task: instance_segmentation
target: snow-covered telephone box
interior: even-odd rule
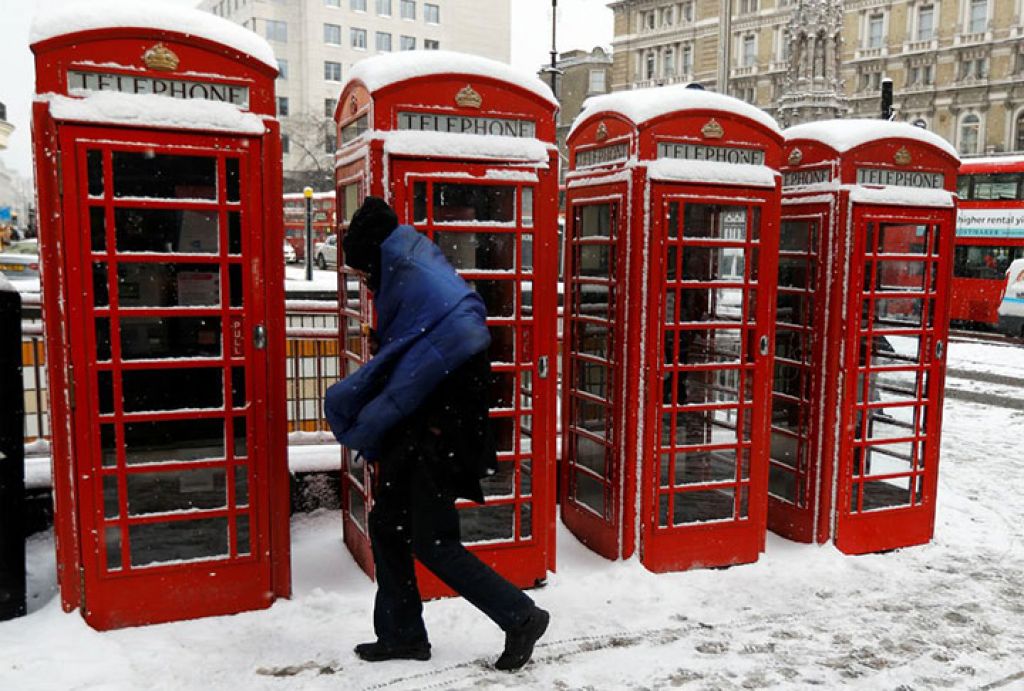
[[[558,154],[554,143],[557,102],[541,80],[490,60],[442,51],[414,51],[374,57],[356,64],[340,96],[335,115],[337,123],[336,186],[340,237],[366,194],[387,198],[403,222],[432,238],[462,277],[481,295],[487,307],[494,381],[491,418],[498,447],[499,471],[484,481],[485,505],[459,504],[463,539],[478,556],[519,586],[533,586],[555,568],[555,494],[557,216]],[[354,452],[343,450],[342,482],[345,542],[367,574],[373,569],[366,519],[373,501],[369,466]],[[344,375],[369,359],[369,345],[363,325],[373,321],[369,295],[339,255],[339,301]],[[426,599],[449,592],[436,578],[418,566],[419,589]]]
[[[561,492],[562,520],[584,543],[608,558],[626,558],[638,551],[648,569],[662,571],[753,562],[764,548],[767,480],[767,451],[776,258],[781,188],[778,171],[783,139],[775,120],[760,110],[730,97],[680,86],[623,92],[590,99],[569,136],[570,166],[567,183]]]
[[[119,12],[68,9],[38,18],[32,30],[37,80],[33,123],[52,433],[58,576],[65,610],[79,608],[91,626],[104,629],[265,608],[290,592],[289,505],[284,388],[284,315],[279,124],[274,119],[275,60],[269,45],[249,31],[204,12],[149,5],[127,6]]]
[[[785,131],[784,193],[780,242],[768,523],[770,530],[799,541],[820,543],[831,540],[846,553],[872,552],[927,542],[933,533],[955,223],[957,154],[942,137],[908,124],[870,120],[837,120],[796,126]]]

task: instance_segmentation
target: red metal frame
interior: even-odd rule
[[[814,336],[801,364],[805,399],[789,396],[782,372],[795,364],[777,356],[775,401],[797,407],[806,457],[800,458],[800,472],[793,474],[782,443],[773,450],[772,468],[779,490],[769,494],[769,529],[793,540],[821,543],[831,540],[846,553],[867,553],[928,542],[933,532],[945,362],[943,348],[948,332],[955,222],[954,195],[943,201],[933,195],[917,206],[899,202],[900,194],[873,203],[870,186],[856,185],[858,168],[905,170],[943,174],[945,192],[954,192],[957,161],[947,153],[915,139],[879,138],[842,153],[814,139],[787,140],[785,174],[821,171],[828,184],[815,188],[787,187],[782,226],[795,232],[799,222],[815,218],[824,230],[815,259],[814,310],[800,327],[782,327],[778,333],[805,331],[811,325]],[[796,491],[782,491],[785,474],[807,479]],[[780,286],[780,306],[786,294],[800,293]]]
[[[804,542],[814,542],[815,513],[820,486],[829,486],[831,478],[814,460],[818,455],[823,433],[820,426],[823,382],[816,369],[823,357],[827,316],[833,285],[829,279],[836,235],[833,226],[835,218],[830,205],[816,203],[784,206],[780,232],[779,270],[771,438],[769,449],[769,493],[768,526],[770,530]],[[802,234],[807,240],[799,242]]]
[[[90,625],[101,629],[236,612],[269,606],[275,597],[290,595],[289,509],[284,378],[284,316],[283,285],[280,219],[279,128],[270,118],[261,137],[102,124],[84,126],[53,119],[46,102],[34,103],[35,154],[38,167],[44,302],[54,434],[54,487],[59,579],[64,610],[79,608]],[[113,28],[62,36],[37,44],[37,92],[66,93],[68,69],[106,72],[163,77],[168,73],[128,67],[158,41],[171,48],[186,66],[203,63],[205,74],[223,73],[223,81],[249,87],[251,110],[272,117],[274,69],[224,46],[166,31]],[[208,200],[115,196],[113,158],[134,154],[204,156],[214,163],[216,194]],[[216,250],[136,252],[120,248],[114,220],[119,210],[129,208],[145,213],[190,212],[214,218],[218,231]],[[122,305],[119,296],[123,267],[166,267],[216,268],[220,299],[206,307]],[[221,371],[221,407],[156,411],[124,410],[123,381],[156,372],[188,371],[196,368]],[[128,462],[127,426],[224,419],[224,453],[189,461],[177,454],[156,464]],[[192,471],[210,471],[209,482],[223,482],[223,504],[157,512],[128,504],[131,488]],[[142,350],[122,352],[124,319],[153,320],[152,324],[167,328],[178,319],[205,319],[218,327],[204,330],[206,347],[199,355],[151,352],[136,338]],[[165,549],[169,540],[144,531],[173,530],[191,520],[224,521],[225,550],[189,557],[185,543],[182,560],[167,562],[167,552],[146,555],[132,551],[132,538]],[[254,350],[250,336],[256,324],[265,324],[268,334],[265,350]],[[98,194],[86,187],[91,167],[106,183]],[[238,179],[238,199],[228,198],[228,167]],[[232,428],[246,420],[244,457]],[[244,385],[246,400],[239,399],[232,386]],[[152,495],[168,498],[166,489]]]
[[[611,560],[620,557],[623,539],[621,532],[627,510],[623,498],[630,495],[623,490],[625,432],[613,423],[625,413],[621,404],[628,382],[623,368],[625,353],[624,339],[615,325],[624,321],[626,276],[629,263],[627,213],[629,198],[626,184],[590,186],[585,195],[573,196],[565,239],[564,274],[567,278],[564,303],[562,427],[562,458],[560,474],[562,520],[591,549]],[[606,249],[615,265],[614,276],[589,275],[582,279],[577,268],[583,250]],[[613,297],[603,312],[588,305],[585,286],[593,286],[602,291],[606,288]],[[583,225],[593,221],[586,216],[600,213],[608,211],[608,236],[590,234]],[[600,467],[580,459],[580,444],[602,447]],[[582,368],[601,372],[604,382],[585,381]],[[606,332],[603,343],[588,344],[591,339],[600,338],[602,329]],[[585,487],[600,490],[600,503]],[[592,389],[595,385],[607,389],[604,396]]]
[[[554,142],[554,105],[514,84],[476,75],[438,74],[391,84],[371,94],[361,82],[350,82],[342,91],[337,112],[339,149],[336,172],[339,232],[343,234],[354,203],[370,193],[390,200],[402,223],[409,223],[435,241],[445,232],[441,245],[465,279],[478,288],[487,303],[492,337],[491,355],[500,399],[491,414],[499,444],[499,474],[485,481],[485,506],[459,501],[464,537],[475,554],[522,588],[541,582],[555,566],[554,483],[555,388],[557,240],[556,235],[557,153],[551,149],[544,161],[430,155],[414,156],[384,152],[385,133],[398,129],[397,111],[441,112],[446,115],[527,119],[535,123],[537,140]],[[514,222],[460,224],[455,217],[445,220],[434,217],[434,187],[444,185],[480,185],[509,190],[501,193],[514,204]],[[343,448],[343,492],[344,540],[363,570],[372,575],[373,563],[365,519],[374,499],[369,467]],[[355,367],[367,360],[368,346],[361,328],[373,318],[369,294],[343,264],[339,259],[339,289],[346,367]],[[512,243],[496,240],[504,248],[490,257],[504,263],[499,267],[459,266],[461,236],[480,232],[513,239]],[[511,534],[474,539],[474,516],[501,515],[501,521],[511,520]],[[416,576],[424,599],[451,594],[449,589],[419,564]],[[468,85],[481,96],[484,108],[457,105],[455,96]],[[531,224],[523,221],[524,194],[532,194],[533,215]],[[532,268],[523,264],[525,245],[532,238]],[[545,359],[552,365],[546,379],[539,376]],[[423,213],[417,213],[416,194],[421,194]],[[361,130],[355,136],[349,134],[359,123]],[[511,302],[498,300],[508,294]]]
[[[998,211],[1002,210],[1024,215],[1024,155],[973,160],[969,159],[962,161],[959,172],[959,216],[966,215],[973,211]],[[998,308],[1005,285],[1005,277],[1001,271],[993,270],[990,278],[969,277],[958,275],[958,268],[955,260],[951,296],[951,319],[993,325],[998,323]],[[982,199],[965,184],[968,177],[992,174],[1014,174],[1020,176],[1016,199]],[[958,223],[956,249],[975,247],[1010,250],[1009,260],[1024,257],[1024,234],[1015,237],[985,236],[968,236]]]
[[[563,410],[561,507],[564,522],[580,540],[606,558],[627,558],[638,551],[645,567],[657,572],[755,561],[764,548],[767,474],[766,453],[775,283],[755,278],[775,275],[780,195],[780,184],[767,187],[649,179],[645,165],[628,165],[631,158],[644,162],[656,159],[661,141],[761,149],[768,170],[780,166],[782,140],[778,133],[730,111],[694,110],[666,114],[637,126],[616,112],[595,113],[575,125],[569,142],[571,170],[567,186],[567,246],[565,271],[566,319],[563,359]],[[585,321],[575,299],[582,286],[605,283],[614,291],[614,319],[609,320],[611,334],[605,357],[579,351],[590,346],[576,335]],[[697,212],[712,205],[743,208],[738,238],[694,238],[678,230],[687,208]],[[710,437],[676,443],[662,437],[660,425],[688,415],[719,415],[729,409],[738,417],[714,431],[731,430],[733,443],[712,443]],[[695,352],[670,358],[666,347],[699,332],[715,336],[733,332],[736,328],[735,360],[694,362]],[[711,378],[732,371],[744,402],[679,399],[681,377]],[[733,311],[694,321],[690,311],[677,315],[675,306],[697,289],[739,298]],[[586,229],[583,215],[610,203],[617,205],[615,242],[577,239]],[[595,272],[581,270],[576,248],[587,244],[615,247],[614,267],[601,282]],[[582,363],[612,375],[604,397],[579,393],[577,371]],[[699,516],[682,508],[700,492],[703,497],[732,495],[726,515]],[[699,477],[686,462],[700,455],[711,465],[735,449],[730,476]],[[605,411],[604,434],[597,436],[579,429],[582,423],[593,423],[594,405]],[[578,437],[593,441],[582,458],[576,446]],[[693,261],[710,273],[695,280]],[[580,478],[589,479],[593,491],[579,492]],[[605,500],[602,506],[593,500],[599,487]],[[742,274],[726,275],[741,260]],[[716,396],[712,386],[700,388],[708,396]],[[669,306],[674,315],[670,326],[665,323]]]

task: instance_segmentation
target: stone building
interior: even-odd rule
[[[335,145],[332,115],[341,87],[353,64],[362,58],[383,52],[413,50],[452,50],[509,62],[511,54],[511,0],[203,0],[199,8],[238,23],[266,38],[274,50],[281,70],[276,87],[283,136],[285,184],[289,191],[301,190],[306,183],[318,189],[331,189]]]
[[[952,141],[964,155],[1024,150],[1024,0],[621,0],[610,3],[614,13],[614,63],[611,86],[615,90],[698,80],[708,88],[729,93],[761,107],[787,122],[839,113],[851,117],[879,117],[882,78],[894,82],[896,118],[923,126]],[[834,50],[839,63],[831,61],[829,50]]]
[[[562,172],[563,179],[567,163],[566,138],[571,127],[587,98],[610,92],[610,80],[613,61],[611,55],[602,47],[595,47],[589,52],[582,50],[576,50],[560,53],[556,65],[556,78],[553,90],[560,103],[557,128],[557,141],[563,161]],[[546,66],[539,71],[538,75],[545,83],[550,84],[550,69]]]

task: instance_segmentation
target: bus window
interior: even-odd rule
[[[993,174],[979,174],[973,175],[973,188],[970,194],[969,199],[986,200],[1014,200],[1020,198],[1021,177],[1020,173],[995,173]]]
[[[958,245],[955,250],[954,265],[954,276],[962,278],[1003,279],[1007,268],[1013,260],[1024,257],[1024,247],[1004,246]]]
[[[971,199],[971,194],[970,189],[973,176],[971,175],[958,175],[958,187],[957,192],[960,199]]]

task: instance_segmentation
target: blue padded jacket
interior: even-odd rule
[[[403,419],[413,413],[443,379],[472,357],[490,346],[490,335],[486,325],[486,310],[482,300],[453,269],[435,244],[408,225],[396,227],[381,245],[381,285],[374,297],[380,350],[373,358],[354,373],[331,386],[325,396],[325,415],[335,436],[342,444],[372,459],[378,457],[382,436]]]

